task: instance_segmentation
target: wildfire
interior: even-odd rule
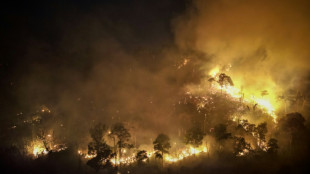
[[[59,152],[64,150],[68,148],[67,147],[65,144],[54,144],[52,147],[52,144],[47,145],[48,147],[48,148],[45,146],[42,140],[37,140],[39,139],[32,141],[28,147],[27,145],[27,150],[29,155],[31,155],[36,158],[40,156],[48,155],[49,151],[55,152]]]
[[[208,152],[207,147],[203,145],[198,147],[187,146],[184,148],[177,151],[179,152],[174,155],[166,154],[164,156],[164,160],[167,162],[177,162],[184,159],[184,158],[199,154]],[[130,154],[121,158],[111,158],[111,162],[114,166],[117,165],[123,164],[124,165],[128,165],[136,162],[136,155],[137,154],[133,153],[131,154]],[[82,156],[86,159],[90,159],[95,157],[97,155],[88,155],[87,153],[83,153],[83,151],[79,149],[77,153]],[[147,152],[147,157],[150,158],[154,157],[155,151],[149,151],[151,152]],[[146,162],[146,159],[142,161]]]
[[[236,80],[233,85],[225,83],[219,84],[221,83],[212,83],[211,85],[211,89],[213,93],[219,92],[220,91],[223,93],[228,94],[228,95],[236,100],[239,100],[249,105],[253,105],[253,109],[256,110],[256,106],[267,113],[273,118],[274,122],[276,122],[277,117],[276,113],[277,109],[279,109],[281,105],[272,89],[273,87],[268,86],[264,87],[267,89],[271,89],[271,90],[256,91],[249,89],[243,89],[241,83]],[[220,72],[220,68],[218,66],[210,70],[208,75],[212,77],[212,81],[219,81]]]
[[[31,154],[35,157],[38,157],[40,155],[44,155],[48,154],[48,152],[44,146],[43,142],[39,141],[33,141],[27,149],[29,154]]]
[[[35,146],[33,150],[33,155],[37,157],[38,155],[43,154],[44,154],[44,155],[48,153],[46,149],[44,147],[36,146]]]
[[[132,156],[123,157],[120,159],[115,159],[117,160],[113,159],[115,158],[111,159],[111,161],[113,165],[126,164],[126,165],[131,164],[135,162],[136,162],[135,154],[130,155]]]
[[[220,70],[219,66],[216,66],[216,67],[212,69],[209,71],[209,76],[210,74],[213,78],[214,77],[218,74]]]
[[[249,150],[247,149],[243,149],[241,153],[240,151],[237,155],[238,156],[244,156],[248,154],[249,154]]]
[[[184,159],[185,158],[190,156],[197,155],[201,153],[205,153],[208,152],[207,147],[205,146],[201,146],[196,148],[191,146],[188,147],[180,151],[180,153],[178,153],[174,156],[167,154],[164,159],[168,162],[177,162]]]

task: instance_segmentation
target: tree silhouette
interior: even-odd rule
[[[285,116],[287,117],[285,117],[279,121],[281,127],[285,130],[289,131],[293,133],[294,131],[294,133],[302,130],[305,129],[304,123],[305,121],[304,117],[299,113],[297,112],[293,113],[290,113]]]
[[[265,135],[268,131],[267,127],[267,123],[265,122],[260,124],[255,128],[255,132],[257,133],[258,142],[260,147],[262,148],[261,144],[263,143],[261,142],[265,142]]]
[[[293,153],[295,145],[299,144],[299,145],[303,143],[303,139],[302,137],[304,132],[306,128],[304,124],[305,120],[303,116],[300,113],[296,112],[294,113],[290,113],[286,115],[286,116],[279,120],[279,126],[282,131],[285,132],[289,133],[290,139],[289,144],[291,153],[292,151]]]
[[[40,139],[43,143],[44,147],[48,153],[50,150],[48,143],[49,145],[49,143],[47,139],[46,131],[42,128],[40,129],[39,130],[37,134],[38,139]]]
[[[218,82],[220,85],[221,86],[226,85],[224,84],[229,84],[230,86],[234,86],[234,84],[230,76],[226,75],[225,73],[221,73],[219,76],[219,78]]]
[[[114,155],[109,145],[107,145],[104,139],[104,136],[106,132],[106,128],[104,124],[99,123],[89,130],[92,140],[93,141],[88,144],[88,154],[91,155],[95,155],[95,157],[91,159],[86,164],[98,171],[102,168],[110,167],[112,166],[110,160]]]
[[[225,140],[231,137],[231,133],[227,133],[227,130],[226,125],[222,124],[219,124],[215,126],[214,131],[214,136],[218,143],[220,144],[219,148],[221,151],[223,144],[224,140]]]
[[[255,124],[251,124],[247,121],[249,120],[240,120],[240,124],[246,132],[247,132],[251,133],[256,131],[256,125]]]
[[[214,131],[215,138],[218,140],[226,139],[230,137],[231,135],[231,133],[227,133],[227,130],[226,125],[222,124],[219,124],[215,126]]]
[[[234,137],[234,154],[237,156],[242,156],[246,154],[244,153],[249,153],[251,149],[251,147],[249,143],[247,143],[243,137]]]
[[[267,123],[265,122],[260,124],[259,124],[256,129],[258,134],[259,139],[265,141],[265,135],[268,131],[267,127]]]
[[[148,159],[147,152],[144,150],[140,150],[142,151],[137,152],[136,157],[136,159],[139,165],[141,165],[143,161],[147,160]]]
[[[225,73],[221,73],[218,77],[218,81],[215,80],[215,78],[209,78],[208,81],[212,83],[214,81],[216,81],[221,87],[222,88],[225,84],[226,85],[234,86],[234,84],[230,76],[226,75]],[[221,93],[222,93],[222,89],[221,89]]]
[[[163,159],[164,153],[169,153],[169,149],[171,148],[170,142],[170,138],[167,135],[163,134],[159,134],[153,143],[155,152],[155,157],[158,158],[162,159],[162,166],[163,164]]]
[[[193,127],[186,132],[185,138],[185,142],[186,144],[190,144],[196,147],[200,146],[202,143],[203,138],[205,134],[203,132],[201,128],[197,126],[195,126]]]
[[[279,147],[278,145],[278,141],[276,139],[273,138],[269,139],[269,140],[267,144],[267,152],[270,154],[276,154]]]
[[[126,129],[122,123],[116,123],[113,127],[111,132],[111,136],[114,136],[118,138],[117,144],[119,152],[119,158],[123,157],[122,156],[122,149],[125,148],[132,148],[133,146],[133,145],[128,143],[130,139],[131,136],[128,130],[129,129]]]

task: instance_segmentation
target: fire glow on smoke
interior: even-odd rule
[[[232,66],[229,65],[224,68],[219,67],[221,66],[216,66],[207,73],[208,80],[203,81],[199,86],[188,86],[188,94],[199,95],[207,90],[212,93],[221,93],[229,96],[233,99],[241,102],[255,108],[259,109],[263,111],[273,118],[274,122],[278,121],[277,120],[277,111],[284,105],[283,101],[279,99],[280,94],[279,93],[280,89],[276,86],[274,82],[266,77],[266,79],[260,79],[265,82],[262,88],[252,87],[255,86],[262,86],[254,83],[252,86],[245,86],[243,81],[241,77],[230,76],[231,80],[232,80],[233,84],[231,84],[226,81],[219,83],[221,77],[225,72],[227,75],[234,74],[230,70]]]

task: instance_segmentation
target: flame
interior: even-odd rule
[[[250,151],[247,149],[243,149],[241,153],[240,151],[237,155],[238,156],[244,156],[248,154],[249,154]]]
[[[37,140],[32,142],[31,142],[30,146],[27,147],[27,149],[28,153],[34,156],[34,157],[38,157],[40,155],[44,155],[48,154],[48,152],[45,147],[42,141]]]
[[[282,103],[278,101],[277,96],[274,91],[273,89],[274,89],[276,85],[272,83],[268,83],[267,82],[268,86],[264,86],[264,89],[269,89],[268,94],[264,95],[263,95],[261,91],[256,91],[252,89],[243,89],[240,81],[236,80],[234,80],[234,86],[228,85],[221,85],[218,83],[212,83],[211,86],[211,92],[215,93],[220,91],[227,94],[236,100],[241,100],[246,104],[255,106],[256,105],[262,110],[272,117],[274,122],[276,123],[276,121],[277,117],[276,112],[280,107]],[[210,70],[208,75],[218,80],[217,77],[220,73],[220,69],[218,65],[216,67]]]
[[[174,155],[165,154],[164,156],[164,160],[168,162],[176,162],[182,160],[187,157],[200,154],[200,153],[204,153],[208,152],[207,147],[203,145],[198,147],[187,146],[184,148],[180,150],[177,151],[180,153],[176,153],[176,155],[172,156]],[[136,162],[136,155],[137,154],[133,153],[118,159],[120,158],[111,158],[111,162],[114,166],[119,164],[128,165]],[[95,157],[97,155],[88,155],[87,153],[83,153],[83,151],[82,150],[78,150],[77,153],[82,156],[86,159],[90,159]],[[151,152],[147,152],[147,157],[150,158],[154,156],[155,152],[156,151],[149,151]],[[147,158],[143,161],[146,162]]]
[[[35,146],[33,150],[33,155],[37,157],[38,155],[42,154],[46,155],[48,153],[46,149],[43,147],[39,146]]]
[[[220,71],[219,66],[216,66],[216,67],[210,70],[209,73],[210,76],[215,77],[219,72]]]
[[[135,162],[136,162],[136,157],[134,153],[130,156],[124,157],[123,157],[119,159],[112,158],[111,161],[113,165],[126,164],[126,165],[131,164]]]
[[[171,154],[166,154],[164,158],[166,160],[164,161],[171,162],[177,162],[184,159],[185,158],[190,156],[197,155],[201,153],[205,153],[208,152],[207,147],[205,146],[195,147],[197,148],[190,146],[185,148],[179,153],[178,152],[175,156],[169,155]]]
[[[47,150],[47,149],[42,140],[36,139],[31,142],[30,145],[26,146],[26,147],[28,154],[36,158],[43,155],[46,155],[50,152],[48,151],[56,152],[59,152],[64,150],[68,148],[67,147],[65,144],[54,144],[50,142],[49,142],[47,146],[48,146],[49,151]],[[51,135],[47,137],[50,138],[53,136]]]

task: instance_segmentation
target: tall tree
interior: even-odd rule
[[[259,124],[256,129],[258,134],[258,138],[263,141],[265,141],[265,135],[268,131],[267,127],[267,123],[265,122],[260,124]]]
[[[47,137],[46,132],[44,129],[40,129],[38,133],[37,132],[37,137],[42,141],[44,146],[46,150],[46,152],[49,152],[50,151],[49,144]]]
[[[217,141],[218,142],[220,146],[219,145],[219,150],[222,150],[224,140],[226,140],[231,137],[231,133],[228,133],[227,130],[226,125],[222,124],[219,124],[215,126],[214,131],[214,136]]]
[[[265,135],[268,131],[267,127],[267,123],[265,122],[260,124],[256,127],[254,132],[258,133],[256,134],[258,139],[258,144],[261,149],[265,149],[266,148],[264,144],[265,144],[266,140],[265,139]]]
[[[297,144],[299,147],[299,149],[301,149],[300,147],[303,143],[304,145],[304,137],[303,139],[304,133],[306,128],[304,124],[305,120],[303,116],[300,113],[296,112],[294,113],[290,113],[286,115],[286,116],[279,120],[279,127],[284,131],[282,132],[287,132],[290,137],[289,139],[289,143],[290,151],[292,152],[296,149],[294,148]]]
[[[169,149],[171,148],[170,142],[170,138],[166,135],[161,133],[162,134],[159,134],[153,143],[155,152],[156,154],[156,158],[158,158],[162,159],[162,165],[163,167],[163,162],[164,158],[163,160],[164,153],[169,153]]]
[[[244,138],[242,137],[234,137],[234,154],[237,156],[241,156],[245,155],[250,152],[251,148],[250,144],[246,142]]]
[[[95,157],[91,159],[86,164],[98,171],[102,168],[111,167],[112,165],[110,161],[110,160],[114,155],[109,145],[105,143],[104,136],[105,135],[107,128],[106,130],[106,126],[100,123],[99,123],[89,130],[92,140],[88,145],[88,154],[90,155],[94,155]]]
[[[202,143],[203,138],[205,134],[204,134],[202,129],[200,127],[196,126],[193,127],[186,132],[185,137],[185,142],[186,144],[190,144],[196,147],[200,146]]]
[[[118,139],[117,144],[119,152],[119,158],[123,157],[122,156],[122,149],[125,148],[132,148],[133,146],[133,145],[129,143],[129,142],[131,135],[128,130],[129,129],[126,129],[122,123],[116,123],[113,127],[111,132],[111,136],[114,136]]]

